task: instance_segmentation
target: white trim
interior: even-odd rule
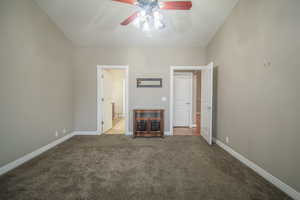
[[[205,65],[203,66],[171,66],[171,70],[175,71],[178,70],[183,70],[187,71],[194,70],[198,71],[196,70],[202,70],[207,69],[209,68]]]
[[[296,200],[300,200],[300,193],[288,185],[283,182],[279,179],[268,172],[253,162],[249,160],[242,155],[237,152],[230,147],[225,144],[219,140],[215,138],[213,140],[216,144],[222,148],[234,157],[253,170],[268,181],[284,192],[288,195]]]
[[[125,107],[125,130],[126,136],[129,132],[129,86],[129,66],[127,65],[122,66],[120,65],[97,65],[97,132],[98,134],[96,135],[101,135],[103,131],[102,132],[102,127],[100,124],[102,120],[102,111],[101,113],[102,107],[102,100],[101,102],[102,95],[102,87],[103,85],[101,75],[102,77],[102,70],[105,69],[116,69],[125,70],[125,95],[126,96],[125,99],[126,102]],[[99,84],[100,86],[101,88],[99,88]]]
[[[175,67],[172,67],[171,65],[170,76],[170,95],[169,102],[170,100],[169,104],[170,108],[169,106],[169,114],[170,112],[169,116],[170,130],[170,135],[173,135],[173,116],[174,118],[173,114],[174,108],[173,104],[174,98],[173,100],[174,96],[174,73]]]
[[[126,81],[124,78],[122,81],[122,117],[125,117],[126,110],[125,106],[126,108]]]
[[[9,163],[5,165],[0,168],[0,175],[4,174],[17,167],[34,158],[45,152],[50,149],[63,142],[73,137],[73,133],[69,133],[69,134],[50,143],[36,150],[21,157],[16,160]]]
[[[196,124],[192,124],[191,123],[190,128],[196,128]]]
[[[170,89],[169,108],[169,117],[170,131],[170,135],[173,135],[173,123],[174,101],[173,103],[174,99],[174,71],[177,70],[203,70],[209,68],[206,66],[171,66],[170,69]]]
[[[125,136],[132,136],[133,134],[133,132],[127,132],[126,131]]]
[[[170,131],[165,131],[164,134],[166,136],[173,136]]]
[[[169,131],[165,131],[164,134],[164,136],[172,136]],[[133,134],[133,132],[129,132],[124,135],[128,136],[132,136]]]
[[[74,131],[73,133],[74,137],[76,134],[76,136],[85,135],[91,135],[89,136],[96,135],[100,135],[98,131]]]

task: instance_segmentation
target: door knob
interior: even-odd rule
[[[189,102],[185,103],[189,105],[190,103]]]

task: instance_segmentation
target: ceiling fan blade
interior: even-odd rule
[[[192,2],[190,1],[164,1],[166,2],[161,2],[160,5],[160,9],[169,10],[190,10],[192,7]]]
[[[122,3],[125,3],[133,5],[134,5],[138,2],[135,0],[111,0],[114,1]]]
[[[124,26],[125,26],[129,24],[133,21],[138,17],[139,11],[136,12],[130,16],[125,20],[120,24]]]

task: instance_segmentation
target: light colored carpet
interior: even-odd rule
[[[76,136],[71,139],[5,175],[0,178],[0,200],[7,200],[286,200],[290,198],[224,151],[217,146],[210,147],[198,136],[181,136],[165,137],[165,139],[155,138],[141,138],[135,139],[121,135],[104,135],[100,136]]]

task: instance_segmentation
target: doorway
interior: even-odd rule
[[[97,112],[97,118],[98,130],[100,134],[128,134],[128,85],[128,66],[97,66],[97,78],[98,92],[97,103],[98,107]]]
[[[197,112],[201,112],[199,110],[200,106],[197,102],[197,97],[198,95],[197,90],[199,86],[198,83],[201,82],[201,72],[190,70],[176,70],[174,73],[174,114],[173,135],[200,135],[199,127],[196,130],[196,120]],[[200,81],[198,80],[200,77]]]
[[[193,109],[193,105],[192,98],[194,94],[193,93],[193,73],[191,72],[179,71],[175,71],[174,76],[174,88],[176,88],[176,90],[174,90],[174,127],[190,127],[193,119],[193,114],[192,116]]]
[[[177,66],[171,67],[170,78],[171,82],[170,93],[170,131],[172,135],[200,135],[210,144],[212,144],[212,106],[213,84],[213,62],[206,66]]]

